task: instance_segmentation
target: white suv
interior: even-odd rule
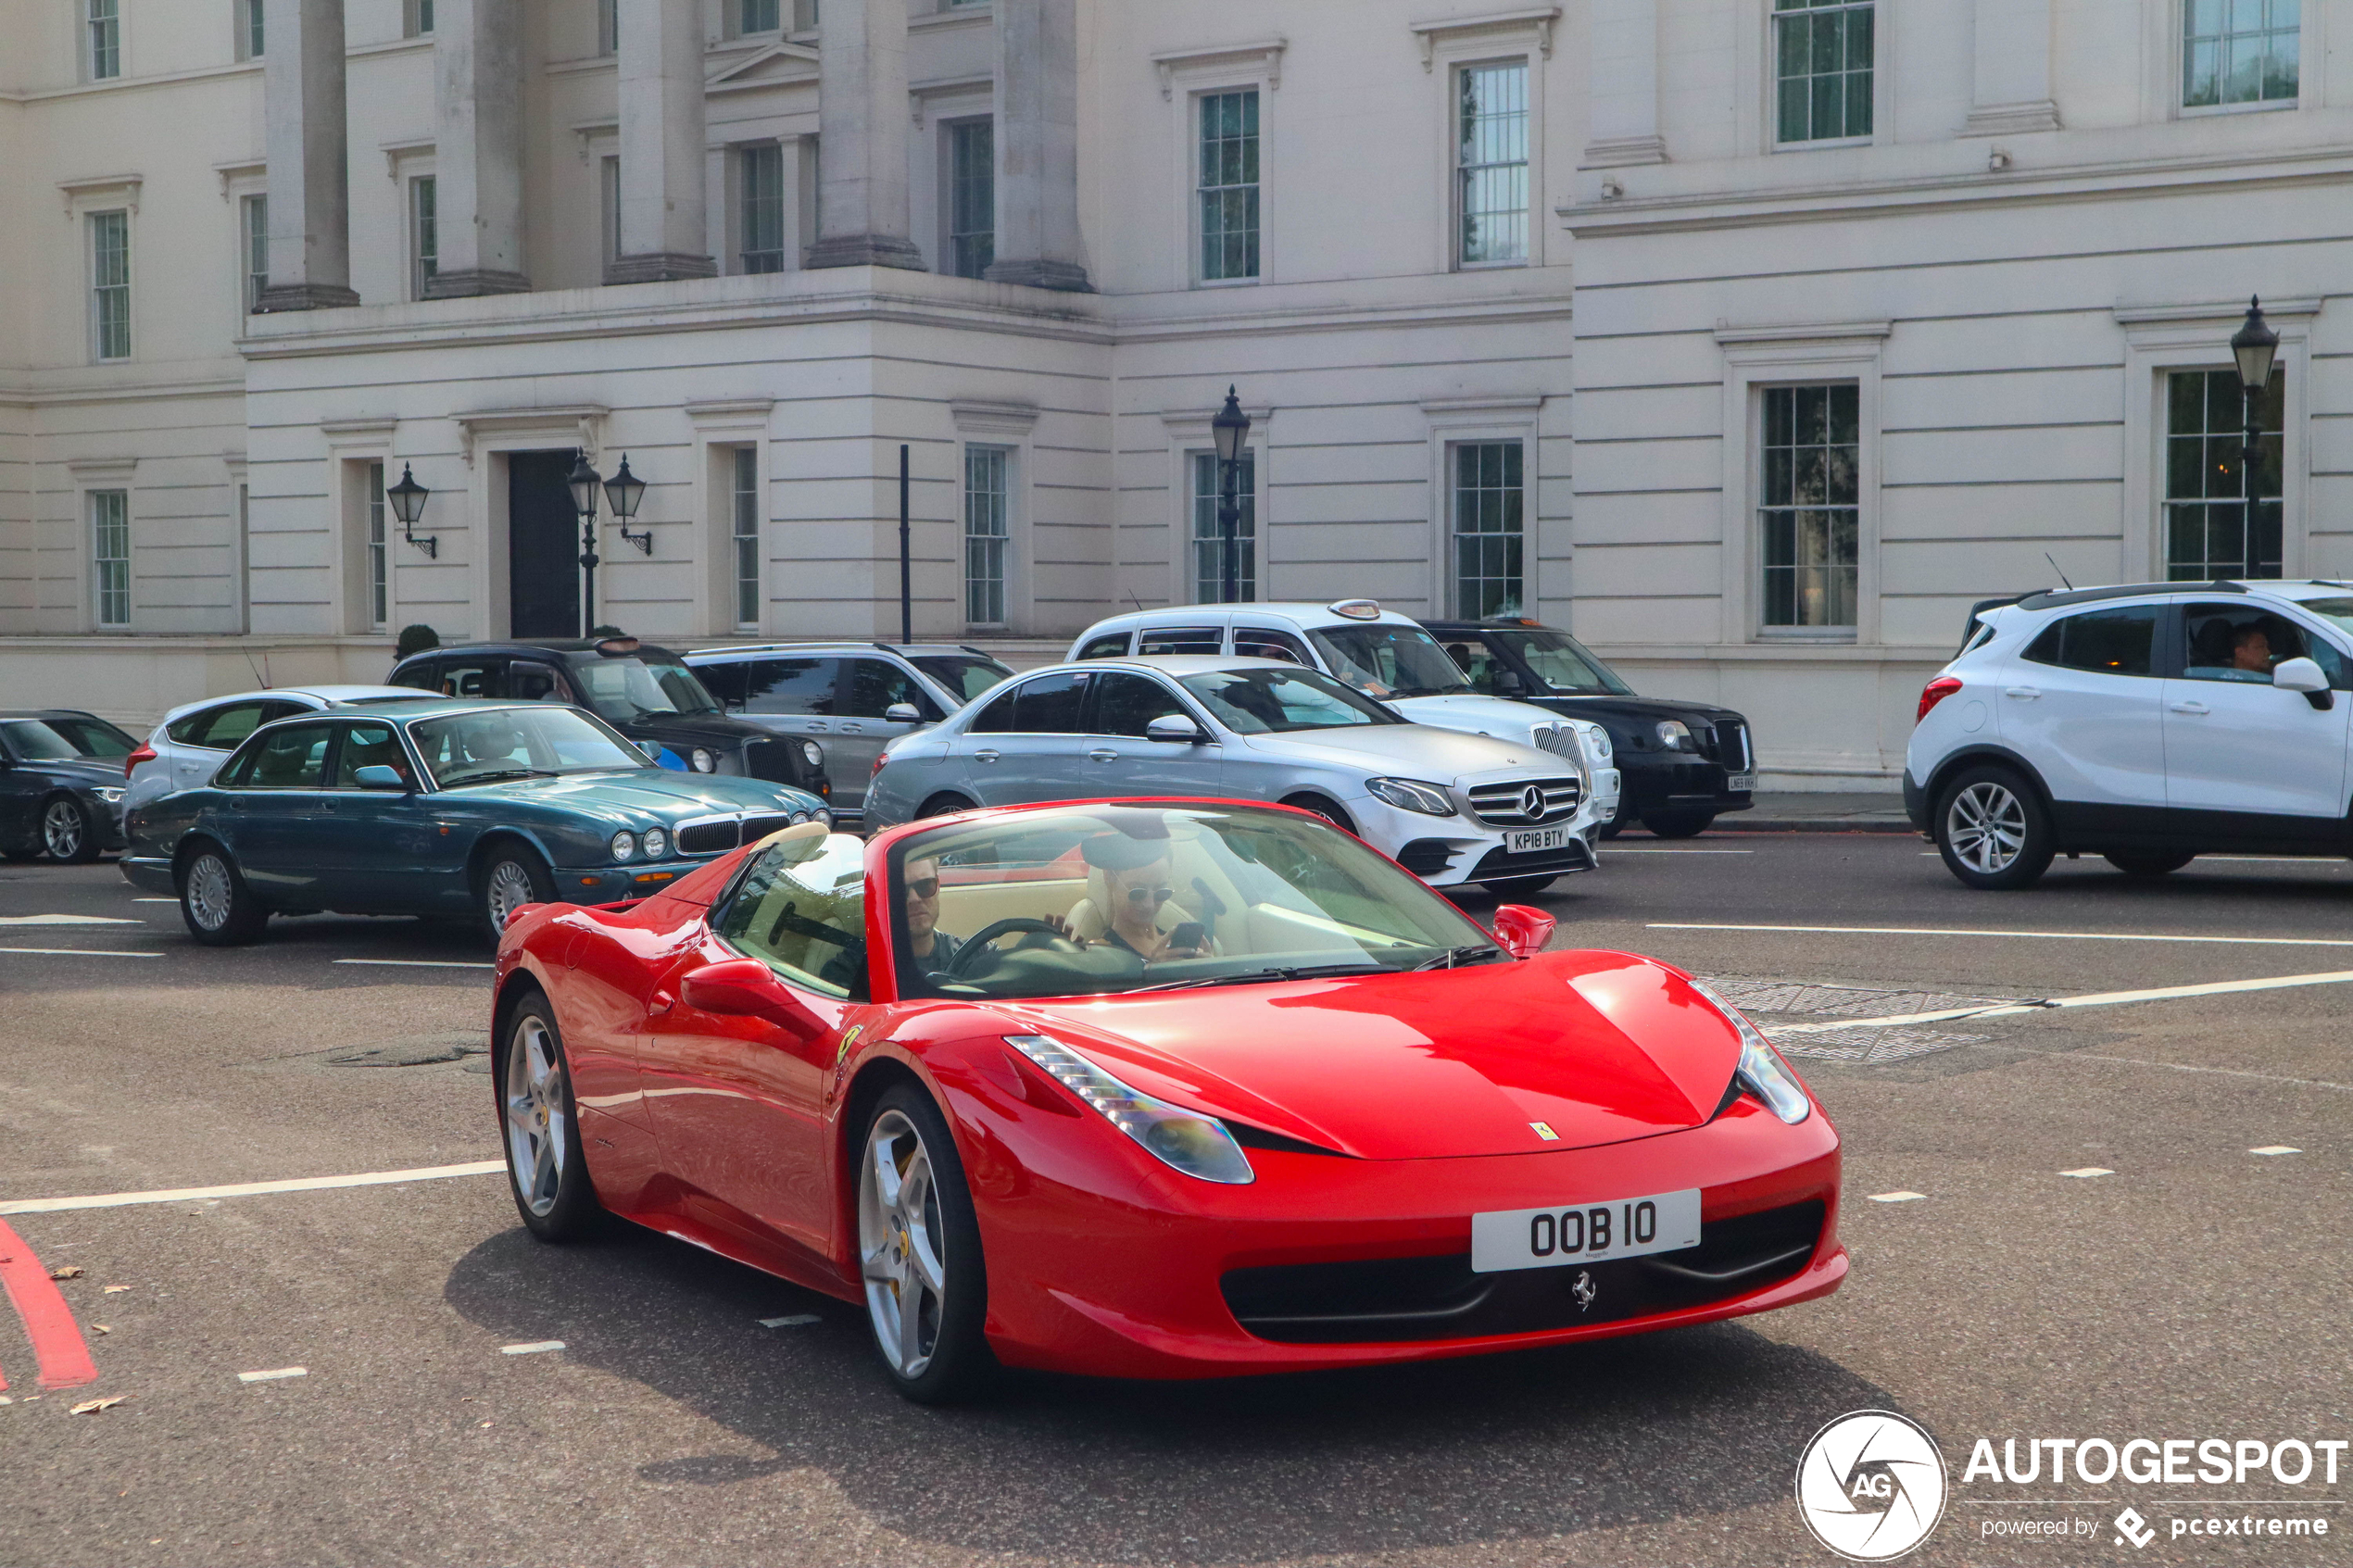
[[[2347,756],[2353,686],[2353,585],[2313,580],[2150,584],[2045,593],[1980,609],[1958,656],[1923,690],[1903,786],[1911,821],[1936,842],[1952,874],[1975,889],[2025,888],[2040,877],[2056,854],[2098,853],[2131,876],[2162,876],[2205,852],[2353,855]]]

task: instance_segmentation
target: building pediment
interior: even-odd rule
[[[705,78],[708,89],[736,91],[769,85],[799,84],[817,81],[819,54],[813,47],[777,41]]]

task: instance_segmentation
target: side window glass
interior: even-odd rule
[[[2095,673],[2139,676],[2150,676],[2158,606],[2137,606],[2073,615],[2054,623],[2036,637],[2022,657],[2030,661]]]
[[[765,851],[736,889],[716,924],[717,934],[736,948],[769,964],[791,984],[836,997],[864,1001],[869,994],[864,908],[865,872],[862,842],[849,835],[808,835],[783,839]]]
[[[2189,679],[2268,684],[2277,664],[2290,658],[2317,657],[2322,640],[2307,637],[2301,629],[2279,615],[2243,605],[2193,604],[2184,607],[2184,676]]]
[[[262,788],[313,789],[321,787],[327,749],[333,727],[324,723],[290,725],[264,734],[240,760],[232,783],[241,787]]]
[[[1139,633],[1137,652],[1140,656],[1173,655],[1216,655],[1222,652],[1224,631],[1217,627],[1174,627],[1145,630]]]
[[[221,707],[197,717],[196,726],[187,739],[191,744],[218,750],[233,750],[266,721],[271,705],[260,702],[245,702]]]
[[[355,774],[365,766],[386,766],[394,768],[405,781],[411,778],[411,770],[390,725],[371,722],[352,724],[346,732],[335,762],[333,788],[354,789],[360,787]]]
[[[437,688],[442,695],[461,697],[484,697],[496,695],[493,685],[499,668],[497,664],[481,661],[447,661],[436,667],[440,677]]]
[[[1019,687],[1011,687],[989,702],[975,717],[968,733],[978,734],[1007,734],[1016,731],[1021,693]]]
[[[745,700],[747,663],[741,660],[693,666],[697,676],[716,700],[729,710],[741,709]]]
[[[1020,690],[1019,729],[1022,733],[1048,734],[1074,734],[1083,733],[1085,696],[1090,676],[1084,673],[1069,673],[1044,677],[1026,684]]]
[[[1096,734],[1143,738],[1151,720],[1169,714],[1191,715],[1181,701],[1157,681],[1139,674],[1109,671],[1096,680],[1096,715],[1092,729]]]
[[[556,671],[550,666],[518,661],[509,666],[506,696],[514,700],[564,702],[568,700],[563,684]]]
[[[390,684],[413,689],[434,692],[441,690],[441,680],[438,660],[422,659],[405,666],[393,676]]]
[[[1129,650],[1129,633],[1124,632],[1097,637],[1085,644],[1077,656],[1079,660],[1086,660],[1126,657]]]
[[[745,711],[755,714],[831,716],[837,711],[836,693],[840,661],[829,659],[774,659],[751,661],[745,666]]]
[[[887,660],[878,659],[860,659],[849,661],[851,676],[848,696],[841,709],[842,717],[884,720],[890,706],[902,703],[913,705],[927,721],[936,721],[941,715],[936,703],[924,692],[912,674]]]
[[[1237,626],[1234,632],[1234,652],[1237,657],[1255,658],[1286,660],[1313,668],[1314,660],[1302,640],[1291,633],[1275,628]]]
[[[1481,640],[1449,641],[1442,646],[1449,658],[1463,670],[1466,684],[1485,695],[1501,695],[1501,678],[1509,667]]]

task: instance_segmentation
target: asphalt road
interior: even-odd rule
[[[0,1218],[50,1270],[87,1339],[99,1380],[44,1395],[14,1314],[0,1313],[0,1563],[1513,1563],[1827,1562],[1791,1500],[1798,1453],[1825,1421],[1860,1408],[1904,1411],[1936,1436],[1954,1484],[1944,1523],[1910,1562],[2353,1562],[2353,1452],[2329,1484],[2137,1485],[1963,1480],[1976,1438],[2353,1439],[2350,990],[2336,982],[1920,1023],[1856,1023],[2004,998],[2045,999],[2353,971],[2353,865],[2211,860],[2151,886],[2067,862],[2031,895],[1968,894],[1907,836],[1715,834],[1673,846],[1633,835],[1546,897],[1567,944],[1652,951],[1731,986],[1805,1071],[1844,1135],[1850,1282],[1831,1299],[1735,1323],[1560,1350],[1373,1373],[1175,1386],[1027,1379],[985,1408],[926,1411],[900,1402],[870,1361],[859,1313],[647,1233],[559,1249],[528,1241],[497,1176],[8,1216],[8,1200],[403,1170],[497,1159],[489,1079],[481,1073],[485,950],[470,933],[415,922],[305,918],[240,952],[196,949],[170,904],[138,901],[111,867],[0,867]],[[2171,1537],[2171,1524],[2229,1503],[2232,1516],[2328,1518],[2326,1538]],[[1994,1520],[2083,1519],[2069,1538],[1989,1537]],[[2109,1522],[2129,1503],[2159,1530],[2144,1550],[2117,1541]],[[299,1366],[306,1375],[245,1384],[238,1374]]]

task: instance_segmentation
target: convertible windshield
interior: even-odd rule
[[[1504,955],[1473,922],[1419,882],[1345,834],[1314,819],[1254,808],[1147,808],[1104,804],[943,827],[908,838],[894,848],[887,872],[901,996],[915,997],[1046,997],[1262,983],[1332,975],[1392,973],[1431,966],[1500,960]]]
[[[1268,668],[1227,671],[1185,677],[1180,683],[1189,694],[1200,699],[1222,724],[1239,734],[1265,734],[1397,723],[1396,717],[1330,678],[1310,670]]]
[[[1567,634],[1546,629],[1489,631],[1486,637],[1518,656],[1550,692],[1565,695],[1632,695],[1632,689],[1596,657]]]
[[[103,721],[58,717],[41,720],[12,720],[0,723],[15,754],[26,760],[59,760],[78,759],[120,759],[128,757],[138,744],[130,735]]]
[[[1408,697],[1468,692],[1462,671],[1428,632],[1416,626],[1377,623],[1323,627],[1308,633],[1334,675],[1376,697]]]
[[[922,655],[910,657],[910,662],[948,689],[961,702],[968,703],[1015,673],[1010,667],[986,656]]]
[[[460,713],[415,721],[408,729],[436,785],[445,789],[516,776],[568,774],[654,767],[652,762],[634,746],[598,721],[573,709],[534,706]]]
[[[672,714],[716,714],[722,709],[691,670],[681,661],[655,657],[606,658],[571,667],[584,686],[588,706],[612,724],[627,724],[650,716]]]

